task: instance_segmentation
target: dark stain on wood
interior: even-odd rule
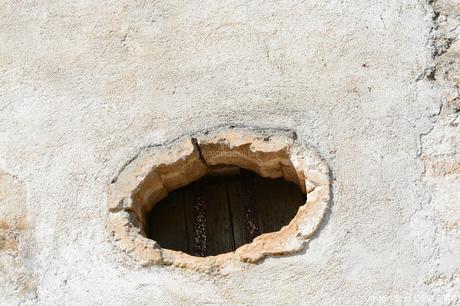
[[[260,234],[279,230],[282,226],[287,225],[295,215],[299,207],[305,203],[305,196],[296,185],[281,178],[277,179],[262,178],[247,170],[241,170],[238,175],[218,176],[207,176],[189,185],[169,193],[168,197],[157,204],[147,215],[147,231],[148,237],[156,241],[164,248],[180,251],[197,256],[210,256],[230,252],[243,245],[250,242]]]

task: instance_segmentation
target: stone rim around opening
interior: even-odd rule
[[[121,170],[110,186],[108,206],[109,211],[107,226],[110,233],[117,245],[144,266],[155,265],[168,265],[202,271],[220,270],[227,264],[241,262],[257,263],[267,256],[287,255],[302,251],[309,239],[318,229],[326,211],[330,198],[330,183],[329,170],[326,164],[315,151],[297,142],[292,132],[269,130],[260,130],[240,128],[229,128],[198,133],[189,137],[184,137],[164,146],[152,147],[143,150]],[[239,247],[236,251],[215,256],[197,257],[181,252],[162,248],[154,241],[147,238],[144,231],[145,215],[155,204],[167,196],[168,192],[184,186],[206,175],[209,168],[217,165],[234,165],[254,172],[263,177],[276,178],[281,177],[297,184],[307,197],[306,203],[300,207],[295,217],[285,226],[276,232],[263,234],[255,238],[253,242]]]

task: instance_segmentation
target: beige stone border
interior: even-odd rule
[[[238,128],[227,128],[186,137],[165,146],[145,149],[121,171],[110,187],[108,229],[121,249],[130,254],[143,265],[169,265],[203,271],[218,270],[227,264],[240,261],[255,263],[267,256],[290,254],[303,250],[306,243],[318,228],[328,206],[330,189],[329,168],[316,152],[296,142],[293,133],[281,131],[269,131]],[[307,196],[307,200],[290,223],[277,232],[263,234],[254,239],[252,243],[241,246],[234,252],[208,257],[195,257],[182,252],[161,248],[156,242],[146,237],[143,229],[145,213],[171,191],[186,185],[204,176],[218,165],[234,165],[251,170],[264,177],[276,178],[282,177],[299,185]]]

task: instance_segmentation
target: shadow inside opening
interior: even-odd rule
[[[169,193],[167,197],[155,205],[153,209],[146,215],[146,231],[147,237],[159,243],[161,247],[177,251],[181,251],[196,256],[212,256],[233,251],[244,244],[249,243],[260,234],[278,231],[292,220],[296,214],[299,207],[305,203],[306,198],[297,185],[282,178],[274,179],[260,177],[253,172],[235,167],[228,175],[208,175],[197,181]]]

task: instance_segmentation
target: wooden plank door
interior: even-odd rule
[[[282,179],[270,179],[259,177],[253,173],[242,169],[240,174],[228,176],[210,176],[170,193],[167,198],[157,204],[147,217],[148,229],[148,236],[158,242],[162,247],[185,252],[197,256],[210,256],[233,251],[237,248],[249,242],[262,233],[277,231],[294,217],[298,209],[305,201],[305,197],[297,186]]]

